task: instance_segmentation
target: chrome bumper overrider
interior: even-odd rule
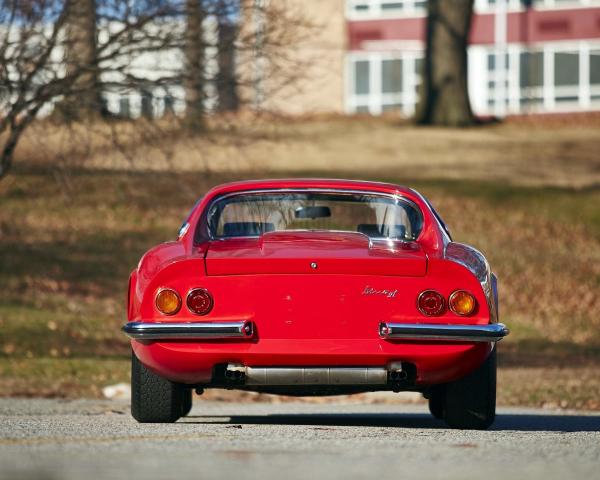
[[[176,339],[189,340],[243,338],[249,338],[253,336],[254,329],[252,321],[240,321],[238,322],[220,322],[168,323],[134,322],[129,322],[122,327],[123,332],[131,338],[139,340],[161,340]]]
[[[503,323],[497,323],[482,325],[414,324],[392,323],[382,322],[379,326],[379,333],[382,338],[387,339],[447,341],[488,342],[495,342],[500,340],[504,337],[509,334],[509,330]]]

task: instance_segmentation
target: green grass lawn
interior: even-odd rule
[[[600,190],[591,186],[576,188],[553,185],[532,185],[480,178],[463,180],[434,175],[411,178],[388,170],[382,175],[369,168],[356,168],[351,171],[277,170],[209,174],[204,171],[178,171],[76,169],[61,175],[45,167],[22,162],[0,185],[0,395],[98,395],[102,386],[119,381],[127,381],[129,345],[118,329],[125,320],[126,279],[145,250],[158,243],[176,238],[177,229],[196,199],[211,186],[226,181],[247,178],[295,176],[349,177],[396,182],[413,186],[429,198],[449,226],[455,240],[474,245],[485,253],[500,281],[501,319],[511,327],[512,335],[500,344],[500,362],[507,387],[500,395],[500,403],[534,404],[567,402],[567,406],[598,408],[598,382],[567,382],[569,376],[586,378],[600,362]],[[565,369],[562,376],[539,375],[543,369]]]

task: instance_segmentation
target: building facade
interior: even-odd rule
[[[279,8],[289,12],[289,18],[301,18],[306,25],[299,35],[292,35],[284,53],[279,52],[275,62],[262,52],[257,32],[255,46],[238,53],[234,61],[242,107],[287,114],[362,113],[377,115],[392,111],[406,116],[413,115],[417,99],[425,47],[426,0],[270,0]],[[600,111],[600,0],[476,0],[468,50],[468,80],[471,105],[476,115],[501,117],[513,114]],[[106,88],[104,97],[108,110],[125,117],[149,116],[158,117],[170,112],[181,116],[185,110],[185,91],[180,84],[153,86],[154,78],[164,74],[165,65],[172,72],[183,67],[182,53],[176,49],[145,53],[131,60],[130,67],[138,76],[148,78],[148,87],[139,90]],[[206,111],[219,111],[215,80],[219,74],[216,20],[208,17],[204,26],[207,45],[206,58]],[[263,18],[250,11],[242,20],[241,29],[259,32],[265,28]],[[263,11],[269,0],[254,0],[258,11]],[[114,79],[102,78],[107,83]]]
[[[475,0],[475,9],[468,52],[468,75],[470,99],[474,112],[479,115],[505,116],[509,114],[571,112],[600,110],[600,0],[536,0],[527,9],[521,0]],[[343,110],[348,113],[368,113],[376,115],[389,111],[398,111],[408,116],[414,112],[424,50],[426,0],[346,0],[345,7],[347,46],[344,75],[345,90]]]

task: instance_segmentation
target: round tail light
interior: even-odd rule
[[[457,315],[462,316],[467,316],[474,312],[477,304],[476,300],[472,294],[463,290],[457,290],[450,295],[449,300],[449,309]]]
[[[427,316],[437,316],[442,315],[445,311],[445,298],[438,292],[434,290],[428,290],[421,293],[418,298],[417,305],[420,312]]]
[[[214,303],[213,299],[210,293],[205,289],[201,288],[197,288],[190,291],[187,297],[187,301],[186,301],[188,309],[193,313],[199,315],[206,315],[212,310]]]
[[[174,290],[166,288],[163,288],[158,291],[156,295],[155,302],[156,307],[162,314],[167,315],[174,315],[180,310],[181,306],[181,299],[178,293]]]

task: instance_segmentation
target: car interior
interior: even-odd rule
[[[275,231],[275,224],[267,222],[230,222],[223,225],[223,235],[227,237],[238,237],[259,236],[265,233]],[[401,225],[359,224],[356,229],[357,232],[364,234],[372,238],[405,238],[406,230],[406,226]]]

